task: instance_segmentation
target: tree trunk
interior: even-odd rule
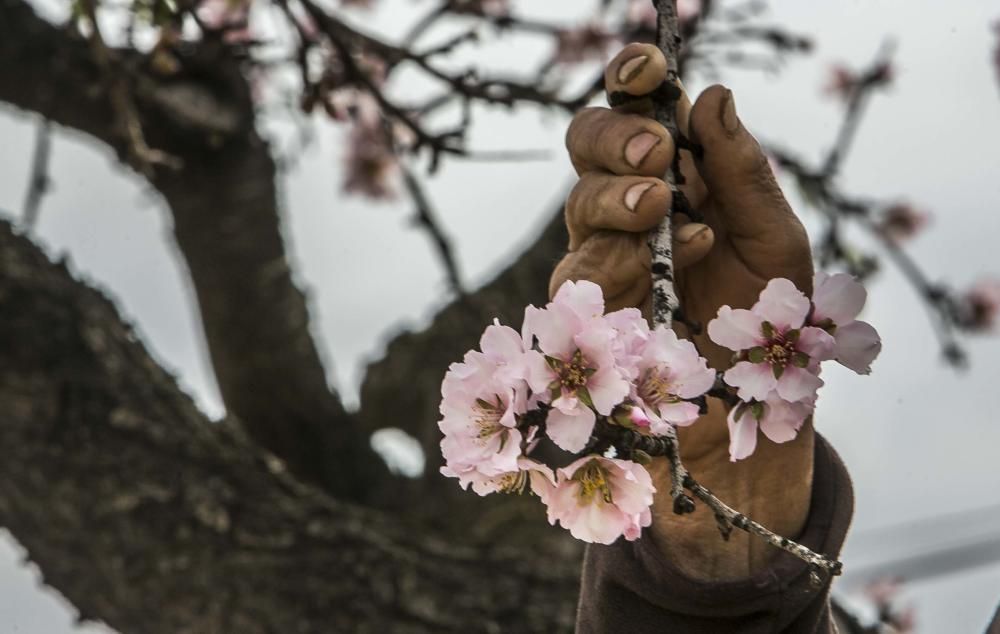
[[[578,569],[531,547],[514,550],[463,547],[434,536],[408,521],[334,500],[293,478],[273,455],[260,451],[229,421],[212,425],[152,360],[106,298],[72,279],[63,266],[53,265],[32,245],[3,224],[0,230],[0,403],[4,403],[0,441],[5,450],[0,466],[0,522],[12,530],[44,572],[47,582],[60,589],[86,618],[99,618],[123,632],[552,632],[572,630]]]

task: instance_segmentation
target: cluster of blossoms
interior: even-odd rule
[[[731,460],[748,457],[756,448],[758,429],[773,442],[780,443],[793,439],[814,408],[818,390],[824,383],[818,376],[821,361],[834,360],[860,374],[869,374],[871,363],[881,350],[881,340],[872,325],[856,319],[866,300],[866,290],[849,275],[817,273],[812,302],[787,279],[772,279],[760,294],[758,302],[749,310],[721,306],[717,318],[708,324],[708,335],[715,343],[734,351],[735,363],[724,375],[725,383],[736,389],[740,403],[731,409],[728,418]]]
[[[859,372],[865,372],[880,347],[879,339],[869,324],[854,320],[866,300],[863,288],[847,275],[817,276],[813,303],[787,280],[772,280],[750,311],[723,307],[707,329],[713,341],[734,350],[736,362],[723,376],[730,389],[717,385],[717,375],[690,341],[679,339],[670,328],[650,329],[638,309],[630,308],[606,314],[601,288],[590,282],[566,282],[545,308],[527,307],[521,332],[495,322],[484,331],[479,349],[467,352],[462,362],[452,364],[443,381],[440,429],[445,434],[440,446],[446,463],[440,472],[479,494],[533,491],[547,507],[549,521],[566,527],[576,539],[607,544],[622,536],[633,541],[651,521],[650,508],[655,490],[649,473],[626,448],[617,448],[601,439],[601,426],[619,425],[643,435],[658,436],[694,423],[703,411],[705,394],[715,389],[740,400],[729,415],[733,461],[753,453],[758,428],[775,443],[791,440],[813,409],[819,385],[819,362],[832,358]],[[531,456],[544,437],[577,458],[567,466],[555,470]]]

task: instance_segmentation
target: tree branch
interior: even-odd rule
[[[572,630],[578,569],[524,546],[518,551],[479,550],[438,539],[408,522],[331,499],[287,474],[281,461],[255,447],[231,421],[210,424],[146,352],[106,298],[79,283],[5,223],[0,226],[0,394],[0,443],[5,449],[0,466],[0,524],[10,529],[28,550],[49,583],[60,589],[87,619],[101,619],[122,632],[417,632],[568,632]]]
[[[137,70],[128,78],[143,131],[150,143],[183,160],[181,170],[157,170],[151,182],[166,198],[174,218],[174,232],[194,284],[215,373],[228,411],[239,418],[255,441],[284,459],[293,471],[345,499],[364,499],[378,474],[387,474],[361,429],[326,384],[326,375],[309,330],[305,298],[294,284],[282,241],[275,185],[275,167],[268,148],[253,129],[253,103],[238,61],[223,46],[209,42],[180,57],[181,71],[166,79]],[[0,100],[38,113],[58,123],[87,132],[128,157],[128,145],[117,131],[115,110],[101,89],[102,79],[83,38],[40,19],[23,0],[0,0]]]

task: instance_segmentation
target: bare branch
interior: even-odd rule
[[[37,125],[35,142],[27,190],[23,207],[22,224],[26,229],[31,230],[36,226],[42,200],[51,187],[51,179],[49,175],[49,162],[51,150],[52,134],[51,122],[44,118]]]

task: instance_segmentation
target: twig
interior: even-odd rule
[[[858,79],[857,84],[850,93],[845,114],[838,132],[835,142],[826,156],[821,172],[822,178],[830,178],[834,176],[843,160],[849,150],[861,119],[864,107],[867,103],[873,88],[884,81],[881,74],[887,66],[895,45],[891,41],[887,41],[882,44],[873,63],[865,73]]]
[[[830,575],[840,575],[842,570],[842,563],[819,554],[796,542],[777,534],[726,505],[707,488],[696,481],[687,470],[680,459],[677,437],[673,426],[668,427],[669,431],[663,435],[648,436],[612,423],[601,417],[596,428],[597,435],[612,442],[620,454],[631,457],[637,449],[651,456],[665,456],[670,463],[672,479],[671,494],[674,506],[674,512],[680,514],[693,512],[694,502],[682,489],[686,489],[711,509],[724,539],[728,539],[733,527],[764,539],[768,543],[799,558],[808,564],[813,572],[822,571]]]
[[[676,0],[654,0],[658,15],[657,44],[667,60],[667,71],[664,85],[674,90],[671,94],[654,101],[655,119],[666,128],[671,137],[676,140],[679,136],[676,119],[676,107],[680,94],[678,86],[678,55],[680,47],[679,22],[676,11]],[[654,326],[671,327],[673,313],[679,304],[673,282],[671,215],[669,211],[656,229],[650,232],[648,242],[652,255],[652,321]],[[676,191],[680,179],[676,158],[667,173],[665,180],[672,191]]]
[[[32,159],[32,165],[23,209],[22,222],[25,228],[29,230],[33,229],[37,222],[42,198],[50,190],[51,184],[48,167],[51,151],[51,122],[47,119],[42,119],[38,125]]]
[[[426,230],[436,248],[439,257],[446,271],[450,285],[459,298],[463,297],[465,293],[461,280],[458,265],[454,257],[453,248],[449,240],[438,223],[429,200],[420,182],[407,166],[401,165],[405,185],[415,205],[415,222]]]

